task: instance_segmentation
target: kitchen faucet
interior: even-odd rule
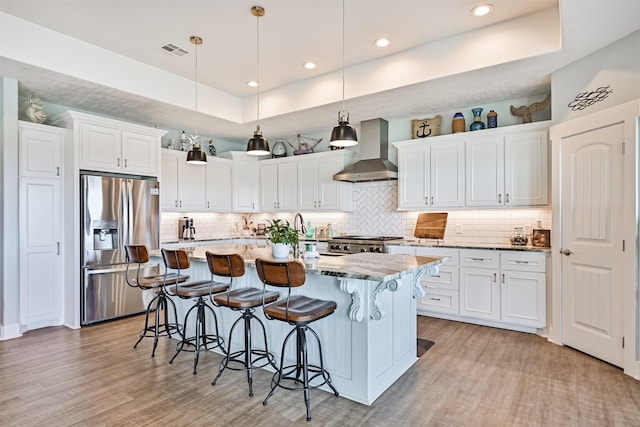
[[[303,235],[307,234],[306,233],[306,229],[304,224],[304,220],[300,212],[296,213],[294,218],[293,225],[294,230]],[[300,222],[300,230],[298,227],[298,219]]]

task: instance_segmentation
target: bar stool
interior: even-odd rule
[[[212,299],[214,294],[226,291],[229,285],[213,282],[213,273],[211,279],[184,283],[176,283],[167,290],[169,295],[185,299],[194,299],[195,303],[187,312],[184,319],[182,339],[178,345],[176,352],[169,362],[171,364],[178,355],[186,345],[194,348],[186,351],[194,351],[194,365],[193,374],[197,373],[200,349],[210,350],[220,346],[224,350],[224,340],[220,337],[216,313],[211,306],[207,304],[205,297]],[[176,270],[179,276],[181,271],[190,267],[190,261],[187,252],[180,249],[175,250],[161,249],[166,270]],[[206,328],[206,319],[205,315],[208,310],[214,318],[215,334],[208,334]],[[195,336],[187,337],[186,329],[191,313],[195,313]]]
[[[269,399],[274,393],[277,387],[293,390],[304,390],[304,396],[306,408],[307,421],[311,421],[310,408],[309,389],[319,387],[325,384],[329,386],[336,396],[340,395],[331,382],[330,373],[324,369],[321,342],[317,334],[308,324],[331,315],[336,309],[336,303],[299,295],[291,295],[291,288],[302,286],[305,282],[305,272],[304,267],[299,261],[278,262],[256,259],[256,267],[258,275],[263,284],[263,290],[266,290],[266,285],[288,288],[287,298],[283,300],[263,306],[265,315],[268,319],[283,321],[293,325],[294,329],[286,336],[282,346],[280,366],[272,378],[272,386],[271,390],[264,400],[262,405],[267,405]],[[307,332],[311,332],[318,344],[320,366],[308,364]],[[287,343],[294,334],[296,335],[296,364],[284,366],[284,356]],[[309,385],[313,380],[320,377],[323,381],[317,384]],[[282,384],[286,380],[294,381],[293,385]]]
[[[214,304],[218,306],[224,306],[236,311],[240,311],[241,315],[232,325],[228,338],[227,353],[220,365],[219,371],[211,385],[215,385],[225,369],[238,370],[246,370],[249,387],[249,396],[253,397],[253,369],[271,365],[276,370],[275,356],[269,352],[265,327],[263,323],[254,313],[256,308],[261,306],[265,303],[275,302],[279,297],[278,292],[264,292],[260,289],[251,287],[238,289],[233,289],[233,278],[245,275],[245,261],[239,254],[231,254],[223,255],[206,252],[207,259],[210,270],[215,275],[229,278],[228,288],[226,292],[214,296]],[[244,347],[236,351],[231,351],[233,331],[241,320],[244,325]],[[253,319],[261,327],[264,340],[265,350],[253,348],[252,339],[252,330],[251,325]],[[239,367],[229,366],[230,362],[242,365]]]
[[[169,273],[165,270],[164,274],[149,275],[141,276],[142,265],[150,261],[149,254],[146,246],[142,245],[126,245],[125,250],[127,262],[126,275],[127,284],[132,287],[137,287],[143,290],[155,290],[156,294],[147,306],[146,311],[144,328],[140,333],[139,339],[135,342],[134,349],[146,337],[154,336],[154,341],[152,354],[154,358],[159,336],[170,336],[173,331],[181,334],[180,326],[177,322],[177,311],[174,303],[166,294],[165,284],[172,284],[185,282],[190,276],[181,274]],[[130,277],[129,271],[131,264],[137,264],[135,278]],[[155,323],[149,326],[149,319],[151,311],[155,311]],[[175,322],[171,323],[169,320],[169,306],[173,309]],[[165,316],[160,316],[162,311]]]

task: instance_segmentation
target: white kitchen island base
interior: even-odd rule
[[[417,361],[416,350],[416,310],[415,293],[419,291],[416,284],[428,268],[433,275],[442,259],[388,254],[355,254],[342,257],[325,258],[312,265],[307,264],[306,285],[292,290],[292,295],[301,294],[314,298],[336,301],[338,307],[334,314],[311,324],[322,342],[325,368],[331,373],[332,382],[342,397],[367,405],[371,404]],[[234,281],[234,287],[262,287],[254,266],[255,257],[270,259],[268,248],[251,249],[251,256],[242,245],[205,247],[192,255],[191,279],[198,280],[210,277],[204,258],[204,250],[220,253],[240,253],[245,259],[247,264],[246,275]],[[269,349],[279,362],[283,339],[294,327],[283,322],[266,320],[260,307],[255,313],[266,325]],[[231,326],[241,313],[222,307],[216,307],[220,331],[226,342]],[[319,364],[317,346],[314,340],[308,340],[310,363]],[[178,307],[178,316],[182,318],[193,302],[174,298]],[[258,327],[252,327],[254,348],[263,348],[263,337]],[[240,349],[244,344],[242,333],[237,331],[234,335],[231,352]],[[289,345],[285,355],[285,364],[295,363],[295,345]],[[226,371],[217,382],[227,381],[238,372]],[[279,292],[282,299],[286,297],[286,289],[268,288]],[[181,363],[188,356],[180,355],[174,363]],[[193,325],[187,325],[187,334],[193,334]],[[391,275],[379,271],[394,270]],[[358,272],[357,264],[366,273]],[[207,324],[209,332],[212,325]]]

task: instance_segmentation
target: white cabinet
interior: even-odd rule
[[[526,125],[531,130],[506,133],[486,133],[467,141],[466,148],[466,205],[477,207],[520,206],[539,206],[548,204],[548,139],[546,130],[533,130],[530,125]]]
[[[546,323],[546,296],[545,254],[520,251],[496,251],[462,250],[460,254],[460,314],[475,318],[499,321],[506,324],[517,325],[542,329]]]
[[[457,207],[465,206],[465,147],[464,140],[455,138],[442,139],[432,142],[421,140],[408,143],[396,143],[398,148],[399,178],[399,209]]]
[[[160,181],[161,203],[161,209],[167,211],[205,211],[206,203],[206,194],[205,190],[206,176],[206,167],[203,165],[186,164],[186,152],[162,149],[162,172]]]
[[[295,158],[284,158],[280,159],[264,160],[259,162],[260,180],[260,210],[264,212],[275,211],[292,211],[297,209],[298,171],[297,163]]]
[[[297,157],[298,209],[307,211],[320,210],[330,210],[353,211],[353,184],[333,180],[333,175],[343,169],[352,161],[352,153],[345,150],[332,151],[305,155]]]
[[[231,157],[233,164],[232,209],[235,212],[258,212],[260,206],[259,187],[258,174],[259,176],[258,160],[255,156],[246,154],[246,152],[234,151],[225,154]]]
[[[213,212],[230,212],[232,207],[232,161],[214,157],[208,157],[208,161],[206,167],[206,210]]]
[[[19,302],[21,328],[26,330],[63,324],[64,275],[62,249],[63,224],[62,180],[61,176],[64,141],[66,130],[49,126],[24,122],[18,122],[19,140],[19,216],[18,221],[19,231]]]
[[[68,111],[61,116],[54,118],[54,122],[64,122],[66,126],[74,128],[74,139],[78,148],[79,169],[86,170],[132,174],[150,176],[158,176],[158,169],[160,142],[161,137],[166,131],[130,123],[72,111]]]
[[[456,249],[429,247],[425,248],[419,247],[416,250],[416,256],[437,257],[449,257],[449,260],[440,266],[439,271],[436,275],[423,275],[421,281],[421,285],[425,293],[421,300],[417,302],[417,308],[418,312],[425,312],[427,311],[454,314],[459,314],[459,251]]]
[[[58,179],[61,175],[62,155],[66,130],[61,128],[20,121],[18,125],[19,139],[19,176],[26,176]]]

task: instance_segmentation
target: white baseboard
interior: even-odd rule
[[[6,340],[20,337],[22,336],[20,324],[19,323],[15,323],[10,325],[0,325],[0,340]]]

